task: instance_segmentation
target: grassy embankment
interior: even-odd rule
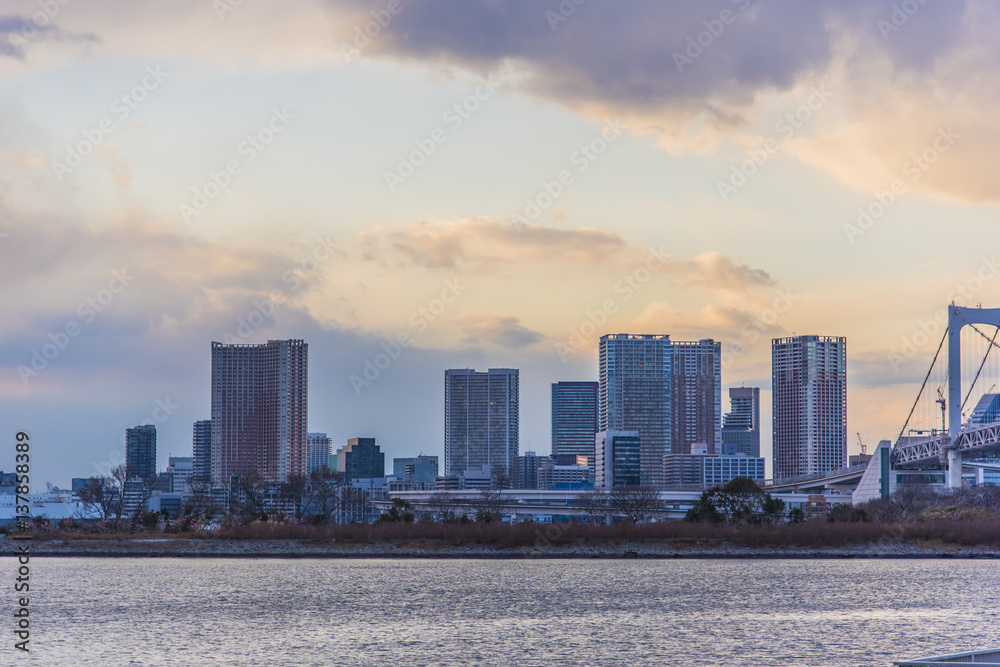
[[[454,545],[489,545],[501,548],[536,546],[566,546],[623,542],[663,542],[688,545],[725,543],[750,548],[786,547],[829,548],[863,544],[932,543],[964,547],[979,546],[1000,547],[1000,521],[989,519],[967,520],[928,520],[905,523],[831,523],[819,520],[793,525],[758,526],[731,526],[670,522],[634,525],[625,523],[608,526],[591,526],[579,523],[550,525],[538,524],[501,525],[440,523],[385,523],[372,525],[316,526],[275,523],[259,523],[200,532],[174,533],[155,532],[111,533],[34,529],[32,533],[36,540],[135,540],[140,539],[247,540],[304,540],[317,543],[368,544],[403,541],[432,541]]]

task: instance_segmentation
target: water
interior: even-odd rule
[[[31,656],[14,655],[12,633],[1,631],[0,664],[89,665],[519,665],[612,665],[887,666],[894,659],[1000,645],[1000,580],[995,562],[981,561],[916,560],[635,561],[317,560],[37,559],[31,561]],[[13,586],[3,585],[5,617],[12,630]],[[3,576],[13,583],[14,559],[4,559]]]

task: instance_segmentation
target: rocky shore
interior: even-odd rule
[[[906,542],[871,543],[819,548],[790,546],[750,547],[719,541],[652,540],[591,543],[546,543],[544,537],[534,546],[501,547],[485,544],[455,544],[440,540],[408,540],[340,543],[329,540],[271,540],[173,539],[167,538],[40,540],[31,542],[30,553],[32,557],[115,557],[328,558],[478,558],[485,559],[536,558],[599,558],[610,559],[633,558],[661,559],[666,558],[714,559],[888,558],[1000,558],[1000,549],[992,547],[965,547],[937,542],[914,543]],[[17,550],[17,540],[0,539],[0,555],[13,556]]]

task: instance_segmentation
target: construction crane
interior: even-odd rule
[[[946,406],[947,402],[943,394],[942,388],[938,386],[937,391],[938,398],[935,402],[941,405],[942,418],[942,427],[941,432],[944,433],[946,429]]]
[[[857,436],[860,448],[860,451],[862,456],[866,455],[866,446],[862,440],[862,439],[859,432],[858,431]]]

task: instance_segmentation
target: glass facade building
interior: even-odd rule
[[[489,465],[494,474],[506,475],[519,451],[519,374],[517,369],[496,368],[483,372],[467,369],[445,370],[445,411],[444,476],[460,475],[470,469],[481,469],[485,465]]]
[[[643,484],[641,476],[641,441],[638,431],[602,431],[595,435],[595,447],[597,455],[595,482],[594,487],[609,489],[619,486],[635,486]]]
[[[206,480],[211,480],[211,420],[202,420],[194,423],[193,428],[193,444],[192,448],[193,460],[193,476]]]
[[[724,451],[727,445],[734,445],[733,450],[751,457],[760,457],[760,405],[759,388],[754,387],[729,388],[730,406],[730,412],[724,416],[721,433]],[[719,453],[729,453],[725,451]]]
[[[551,385],[551,451],[553,456],[566,455],[587,456],[589,465],[593,466],[595,453],[595,435],[598,431],[598,402],[599,382],[558,382]]]
[[[670,453],[689,453],[691,443],[706,442],[712,451],[721,453],[721,348],[719,343],[709,339],[692,342],[671,341],[668,335],[609,334],[601,337],[599,351],[599,430],[636,430],[641,444],[640,461],[641,485],[661,485],[663,478],[663,456]]]
[[[348,481],[357,479],[378,478],[385,477],[385,454],[381,452],[374,438],[353,438],[348,440],[348,445],[337,450],[337,470],[344,473],[344,477]]]
[[[129,478],[151,479],[156,477],[156,425],[149,424],[126,429],[126,465]]]

